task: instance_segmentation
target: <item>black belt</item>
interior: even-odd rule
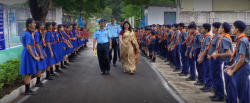
[[[108,42],[106,43],[99,43],[96,45],[103,45],[108,44]]]
[[[117,37],[112,37],[112,39],[115,38],[119,38]]]

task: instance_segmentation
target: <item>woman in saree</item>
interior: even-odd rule
[[[130,71],[130,74],[134,74],[136,71],[136,65],[138,61],[139,53],[139,46],[137,42],[137,40],[133,31],[132,31],[130,23],[127,21],[125,21],[122,27],[122,29],[120,33],[119,34],[120,48],[120,52],[121,60],[124,70],[125,73],[129,71]]]

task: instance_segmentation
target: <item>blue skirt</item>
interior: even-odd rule
[[[86,41],[87,42],[89,42],[87,38]]]
[[[36,74],[37,70],[36,69],[36,61],[29,53],[26,47],[25,46],[22,50],[21,55],[20,64],[20,68],[19,75],[34,74]],[[35,50],[36,49],[32,48],[33,53],[35,56]]]
[[[37,69],[40,70],[46,69],[47,65],[46,60],[46,58],[43,51],[43,47],[40,47],[40,49],[44,58],[43,60],[39,59],[41,60],[35,62],[37,62]],[[40,57],[40,53],[38,52],[37,53]]]
[[[57,63],[58,63],[58,58],[54,49],[54,44],[50,44],[51,46],[52,51],[54,55],[52,58],[51,55],[50,51],[46,45],[45,52],[47,55],[46,62],[47,60],[47,65],[53,65]]]
[[[56,57],[56,63],[59,63],[59,50],[60,46],[59,48],[59,42],[55,42],[55,44],[53,48],[55,49],[53,49],[55,53],[53,54],[56,55],[57,59]]]
[[[59,42],[58,45],[59,43],[58,47],[58,51],[59,49],[58,54],[59,52],[58,57],[59,61],[62,61],[64,58],[64,42]]]
[[[73,49],[76,49],[78,47],[77,42],[77,40],[73,40]]]

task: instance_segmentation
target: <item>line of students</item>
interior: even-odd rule
[[[211,92],[212,86],[216,94],[208,97],[213,101],[224,101],[224,87],[223,82],[222,73],[224,73],[225,84],[227,94],[226,103],[237,103],[237,96],[240,103],[250,103],[249,98],[250,100],[250,87],[249,82],[250,68],[249,64],[250,60],[250,51],[248,37],[243,33],[246,28],[246,24],[241,21],[235,21],[232,27],[226,22],[222,23],[218,22],[213,23],[212,25],[208,23],[204,23],[202,26],[201,33],[197,31],[195,23],[190,23],[187,28],[189,29],[187,30],[183,27],[185,27],[184,23],[169,25],[158,25],[151,25],[140,28],[136,28],[136,36],[141,50],[142,56],[152,59],[151,62],[155,62],[155,53],[159,54],[161,59],[165,60],[165,62],[169,62],[170,66],[176,70],[173,71],[177,72],[180,71],[179,76],[187,76],[190,72],[190,76],[185,81],[196,81],[196,69],[198,73],[198,81],[193,85],[204,86],[204,87],[199,89],[203,92]],[[236,46],[233,53],[232,40],[229,33],[232,30],[232,35],[236,35]],[[212,27],[213,35],[209,33]],[[223,68],[224,72],[222,70],[223,63],[224,64]]]
[[[87,29],[81,28],[75,24],[67,24],[63,25],[61,24],[57,25],[57,23],[53,22],[48,22],[44,25],[41,21],[36,21],[30,17],[26,21],[26,27],[21,40],[23,47],[21,54],[20,69],[19,75],[25,75],[24,81],[25,83],[25,95],[33,95],[38,93],[30,90],[31,75],[36,75],[37,77],[36,87],[43,87],[45,86],[41,81],[40,77],[43,70],[46,69],[46,80],[54,80],[54,77],[60,77],[54,73],[53,66],[55,66],[57,73],[64,73],[59,68],[60,66],[63,70],[68,68],[64,65],[71,65],[66,61],[73,62],[76,60],[76,55],[81,55],[78,53],[85,48],[87,44],[89,35],[88,34]],[[65,57],[68,56],[68,59]]]

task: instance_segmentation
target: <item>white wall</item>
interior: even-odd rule
[[[56,21],[54,21],[58,24],[62,24],[62,7],[57,7],[56,10]]]
[[[193,0],[193,11],[212,11],[212,0]]]
[[[163,7],[149,6],[148,9],[146,9],[145,11],[146,13],[146,10],[148,10],[148,25],[156,24],[160,24],[160,25],[164,24],[164,12],[176,12],[177,10],[176,8],[168,7]],[[178,17],[178,13],[176,13],[176,17],[177,17]],[[177,22],[179,20],[176,18]]]

